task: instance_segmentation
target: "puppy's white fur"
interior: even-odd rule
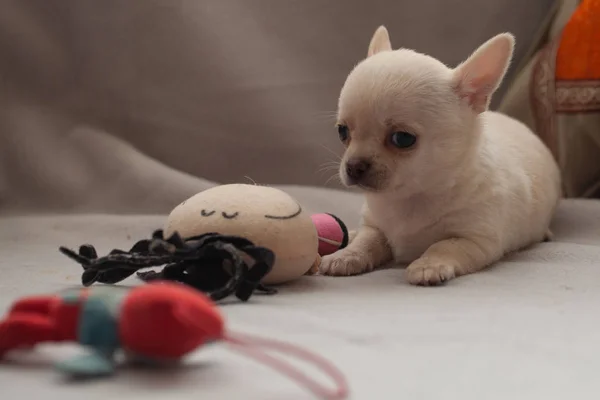
[[[349,75],[341,91],[338,107],[338,124],[348,127],[348,137],[339,175],[346,185],[357,184],[364,189],[365,201],[361,224],[354,238],[346,248],[323,258],[319,272],[328,275],[351,275],[367,272],[392,260],[408,264],[406,275],[408,282],[419,285],[435,285],[458,276],[476,272],[497,261],[507,253],[549,238],[549,225],[561,195],[560,174],[552,155],[540,140],[523,124],[506,116],[488,110],[490,98],[500,84],[512,57],[515,37],[506,33],[495,36],[480,47],[463,63],[452,70],[434,58],[406,49],[392,50],[387,30],[382,26],[377,29],[370,43],[367,58],[357,65]],[[346,171],[348,161],[357,159],[368,160],[371,167],[360,182],[352,182]],[[390,135],[397,131],[408,132],[418,137],[416,144],[408,149],[399,149],[390,143]]]

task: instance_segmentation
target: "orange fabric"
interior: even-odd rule
[[[600,0],[582,0],[580,4],[566,25],[563,31],[556,58],[556,80],[593,80],[600,79]]]

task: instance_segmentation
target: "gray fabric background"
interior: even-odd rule
[[[247,176],[263,184],[325,185],[334,171],[320,171],[325,163],[335,160],[341,149],[333,126],[337,95],[349,70],[366,55],[369,39],[378,25],[387,24],[395,47],[410,47],[437,57],[452,66],[460,62],[485,40],[501,31],[511,31],[518,37],[514,66],[519,64],[555,0],[506,0],[499,2],[464,0],[378,1],[340,0],[149,0],[141,1],[91,0],[3,0],[0,8],[0,210],[73,210],[165,212],[179,200],[203,186],[186,174],[219,182],[241,182]]]

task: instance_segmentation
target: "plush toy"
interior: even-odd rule
[[[296,380],[324,399],[345,399],[349,390],[341,373],[325,359],[293,345],[249,336],[227,332],[223,318],[215,304],[200,292],[180,283],[157,282],[130,288],[104,286],[66,291],[60,294],[25,298],[15,302],[4,320],[0,322],[0,358],[13,349],[29,348],[43,342],[76,342],[88,348],[89,352],[61,362],[56,365],[64,373],[77,377],[92,377],[112,374],[115,370],[115,355],[120,349],[132,360],[157,364],[175,362],[205,344],[217,341],[227,342],[234,349],[267,364]],[[336,382],[337,390],[330,390],[322,386],[295,369],[291,365],[260,350],[260,348],[287,353],[311,362],[330,376]]]
[[[303,275],[317,272],[321,256],[332,253],[348,244],[348,231],[341,219],[329,214],[321,214],[309,215],[293,197],[278,189],[265,186],[242,184],[228,184],[214,187],[194,195],[177,206],[168,217],[164,229],[166,238],[176,232],[184,239],[211,232],[246,238],[258,246],[269,249],[275,254],[275,261],[271,271],[261,281],[265,284],[279,284],[299,278]]]
[[[129,251],[115,249],[105,256],[98,257],[95,247],[89,244],[81,245],[78,252],[65,247],[59,247],[61,252],[83,266],[82,285],[89,286],[96,282],[111,284],[117,283],[136,273],[143,281],[164,280],[175,281],[188,284],[204,292],[214,301],[233,295],[246,302],[255,291],[272,294],[277,291],[264,285],[283,283],[317,271],[322,255],[330,254],[346,246],[348,242],[348,230],[340,219],[330,214],[316,214],[309,216],[295,200],[283,191],[269,187],[240,184],[233,184],[214,187],[202,192],[181,203],[171,213],[167,219],[164,230],[157,230],[150,239],[144,239],[135,243]],[[165,265],[162,271],[136,272],[141,269]]]

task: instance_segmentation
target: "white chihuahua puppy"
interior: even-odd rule
[[[391,261],[407,264],[406,277],[409,283],[417,285],[437,285],[459,276],[480,271],[508,253],[550,238],[549,226],[561,195],[560,172],[549,150],[525,125],[508,117],[488,110],[491,97],[501,83],[511,59],[514,46],[514,37],[507,33],[497,35],[485,43],[464,62],[452,69],[432,57],[406,49],[392,50],[387,29],[381,25],[372,38],[366,59],[359,63],[349,75],[341,91],[338,107],[338,133],[346,148],[339,171],[342,182],[347,186],[358,186],[365,194],[365,202],[360,226],[348,247],[323,258],[319,273],[327,275],[352,275],[368,272]]]

